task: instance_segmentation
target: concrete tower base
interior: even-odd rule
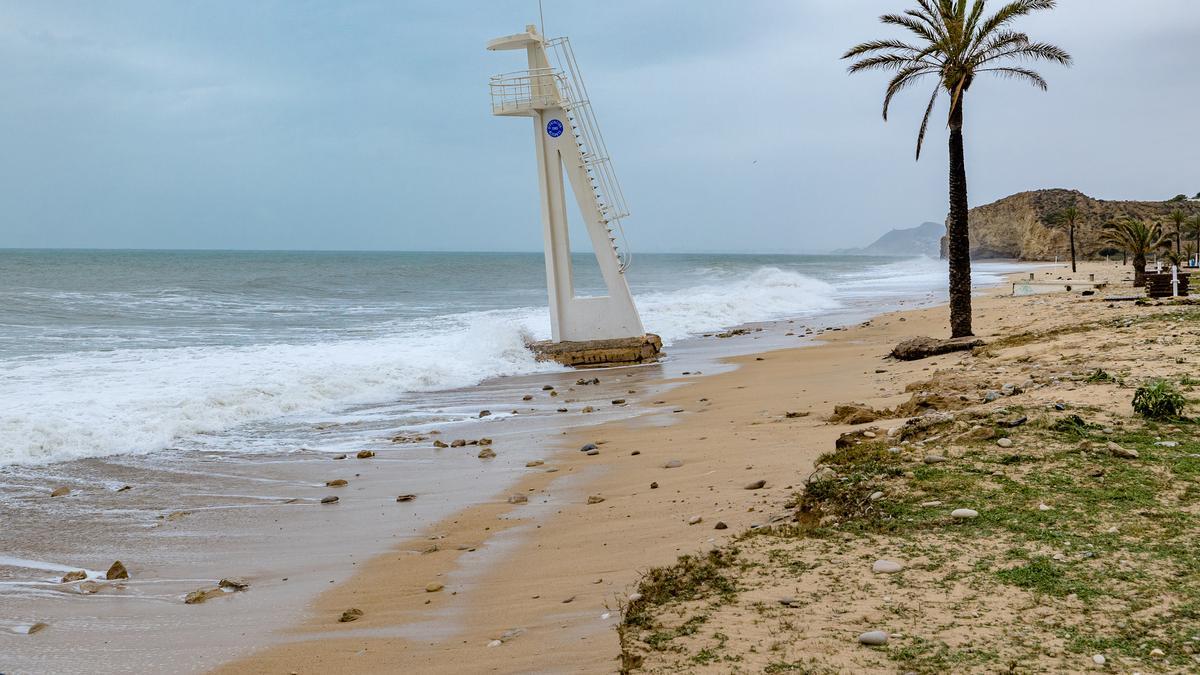
[[[588,368],[642,364],[656,361],[662,354],[662,341],[658,335],[648,333],[640,337],[582,341],[565,341],[561,342],[543,341],[526,344],[539,360],[547,361],[552,360],[569,367]]]

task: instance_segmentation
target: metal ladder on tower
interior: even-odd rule
[[[632,263],[632,254],[626,238],[621,220],[629,215],[622,191],[589,100],[584,82],[568,39],[562,37],[548,41],[546,45],[556,62],[557,69],[563,76],[558,78],[559,94],[591,185],[600,222],[604,224],[621,272],[625,271]],[[621,247],[616,243],[619,236]]]

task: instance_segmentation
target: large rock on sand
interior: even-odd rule
[[[129,578],[129,574],[126,568],[121,561],[117,560],[110,567],[105,576],[106,580],[127,579]]]
[[[969,350],[984,345],[984,341],[973,337],[940,340],[934,338],[921,336],[909,339],[895,346],[890,355],[899,360],[908,361],[922,359],[952,352]]]
[[[884,412],[875,410],[871,406],[860,403],[852,403],[835,406],[833,414],[828,421],[833,424],[840,424],[855,425],[873,422],[884,416]]]

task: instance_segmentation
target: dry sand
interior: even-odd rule
[[[362,565],[355,576],[314,598],[307,616],[286,631],[287,641],[220,668],[220,673],[449,672],[615,672],[618,668],[618,606],[648,568],[671,563],[679,555],[706,550],[771,517],[811,472],[814,462],[847,427],[825,423],[835,404],[855,401],[891,408],[911,398],[905,387],[961,360],[958,354],[906,363],[883,360],[892,346],[908,336],[948,334],[947,309],[939,307],[880,316],[860,327],[825,334],[820,345],[735,358],[736,371],[695,378],[644,405],[648,412],[637,419],[594,427],[562,437],[561,450],[547,457],[511,492],[528,497],[527,505],[497,501],[476,506],[434,526],[425,537]],[[1072,295],[1010,298],[1002,287],[976,299],[976,333],[983,338],[1069,323],[1093,314],[1104,305]],[[1130,269],[1092,263],[1081,271],[1119,279]],[[362,618],[347,624],[337,619],[349,607],[362,610]],[[589,456],[577,448],[592,441],[599,445],[599,454]],[[761,479],[765,488],[746,489]],[[665,468],[674,459],[682,466]]]

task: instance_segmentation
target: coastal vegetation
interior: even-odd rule
[[[947,225],[951,338],[972,336],[969,209],[963,133],[966,96],[978,75],[989,74],[1024,81],[1045,90],[1048,82],[1026,64],[1041,60],[1070,66],[1071,56],[1064,50],[1050,43],[1032,41],[1027,34],[1010,29],[1011,23],[1036,11],[1054,9],[1056,0],[1015,0],[1004,4],[993,14],[985,16],[986,0],[917,0],[916,6],[898,14],[884,14],[880,20],[884,24],[905,29],[915,37],[913,44],[895,39],[872,40],[853,47],[842,56],[851,60],[850,73],[880,70],[895,73],[886,88],[882,114],[886,122],[891,101],[897,94],[929,77],[937,80],[918,131],[916,153],[918,161],[930,119],[940,94],[945,93],[948,99],[949,155],[949,213]]]
[[[1129,253],[1134,267],[1134,287],[1145,287],[1145,269],[1148,255],[1169,244],[1169,237],[1163,233],[1159,225],[1134,218],[1130,218],[1107,226],[1105,241],[1116,247]]]
[[[1076,249],[1076,241],[1075,239],[1076,229],[1081,217],[1081,212],[1073,202],[1072,204],[1052,218],[1050,225],[1066,232],[1068,237],[1071,266],[1072,273],[1077,272]]]

